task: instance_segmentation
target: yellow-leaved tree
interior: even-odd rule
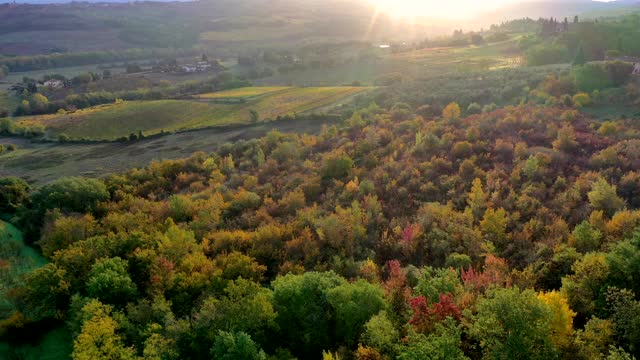
[[[549,292],[542,292],[538,294],[538,298],[546,304],[553,314],[553,319],[551,322],[551,329],[553,334],[552,341],[557,348],[562,348],[568,346],[574,331],[573,326],[573,320],[576,314],[569,306],[567,298],[561,293],[557,291],[553,291]]]
[[[460,118],[461,114],[461,109],[459,105],[455,102],[452,102],[446,106],[442,113],[443,118],[448,121],[454,121]]]

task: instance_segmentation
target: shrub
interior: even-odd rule
[[[468,106],[467,110],[467,114],[471,115],[473,114],[477,114],[481,113],[483,109],[481,105],[477,103],[472,103]]]
[[[580,107],[584,107],[589,105],[592,103],[591,98],[588,93],[579,93],[575,95],[574,95],[572,99],[575,106]]]

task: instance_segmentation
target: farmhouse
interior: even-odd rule
[[[63,88],[64,86],[64,82],[61,80],[55,79],[52,79],[45,81],[43,84],[44,87],[55,89]]]
[[[199,72],[206,72],[212,70],[213,66],[211,62],[205,61],[200,61],[195,64],[185,64],[180,67],[183,73],[184,72],[190,73]]]

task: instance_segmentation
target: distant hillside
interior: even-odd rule
[[[611,13],[632,11],[636,9],[640,12],[640,1],[636,0],[624,0],[607,2],[586,0],[562,0],[558,1],[542,1],[518,2],[504,7],[496,11],[490,13],[482,17],[483,26],[508,20],[528,17],[533,19],[554,17],[559,18],[568,17],[593,15],[594,17],[601,16]]]
[[[95,1],[37,5],[41,2],[64,2],[68,0],[20,0],[29,4],[6,4],[7,0],[0,0],[0,55],[10,56],[136,48],[181,48],[202,47],[215,50],[219,54],[234,54],[249,49],[354,41],[365,41],[383,43],[398,41],[414,41],[453,33],[453,29],[476,30],[513,18],[561,17],[588,14],[610,14],[640,6],[633,0],[606,3],[591,1],[554,1],[517,3],[488,14],[478,14],[478,18],[457,22],[425,18],[415,24],[376,13],[376,9],[366,0],[225,0],[154,2],[129,2],[117,0],[108,3]]]

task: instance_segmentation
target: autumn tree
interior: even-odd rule
[[[576,137],[575,132],[572,126],[566,123],[563,127],[558,130],[557,137],[552,144],[554,149],[567,153],[570,153],[574,151],[578,145],[576,141]]]
[[[485,192],[483,188],[482,182],[479,178],[473,179],[471,191],[467,194],[467,204],[471,210],[473,214],[476,221],[480,220],[486,209],[488,196]]]
[[[501,208],[496,210],[489,208],[485,213],[480,224],[485,239],[495,245],[499,250],[505,250],[507,237],[506,233],[508,218],[505,210]]]
[[[545,292],[538,294],[538,298],[543,301],[552,312],[551,330],[552,332],[552,340],[556,348],[561,349],[569,346],[573,335],[573,318],[575,317],[576,313],[571,310],[565,297],[558,291]]]
[[[455,121],[459,119],[461,115],[461,109],[459,105],[455,102],[452,102],[445,107],[442,113],[442,117],[446,120],[450,122]]]
[[[119,326],[117,322],[111,316],[112,308],[94,299],[88,302],[82,309],[82,318],[84,319],[80,333],[74,341],[74,346],[72,356],[72,360],[109,359],[120,359],[124,360],[137,359],[135,353],[135,349],[126,346],[121,336],[117,333]]]

